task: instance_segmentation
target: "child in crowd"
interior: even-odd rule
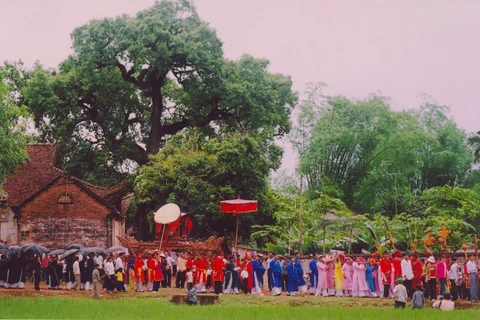
[[[186,271],[186,276],[187,288],[187,292],[191,292],[190,291],[193,287],[193,274],[190,268],[187,268]]]
[[[190,305],[197,305],[198,301],[197,300],[197,296],[198,294],[196,290],[196,286],[192,286],[192,287],[188,292],[188,297],[187,304]]]
[[[211,285],[212,277],[212,268],[211,264],[209,264],[206,272],[207,278],[206,289],[210,289]]]
[[[128,276],[129,278],[129,288],[131,292],[135,291],[135,274],[134,267],[132,264],[129,268]]]
[[[117,271],[115,275],[116,277],[116,287],[117,291],[121,292],[125,292],[126,291],[124,283],[123,272],[123,268],[118,268]]]
[[[417,285],[416,287],[416,291],[413,294],[411,302],[412,304],[412,309],[419,308],[423,308],[424,306],[424,296],[421,285]]]
[[[405,308],[406,302],[406,300],[408,296],[407,291],[404,285],[403,284],[403,279],[398,277],[397,281],[397,285],[394,287],[393,294],[395,301],[395,308]]]
[[[243,290],[245,294],[249,293],[248,286],[248,280],[249,274],[248,276],[247,266],[245,266],[240,275],[241,280],[242,290]]]

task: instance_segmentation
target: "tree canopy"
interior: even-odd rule
[[[26,118],[28,115],[24,107],[18,107],[15,102],[14,92],[10,90],[8,82],[4,82],[4,75],[0,72],[0,153],[0,195],[2,192],[2,185],[8,175],[13,173],[16,168],[27,158],[27,155],[25,147],[26,141],[25,131],[26,127]]]
[[[135,190],[140,202],[153,204],[150,217],[153,217],[153,210],[168,202],[175,202],[197,222],[197,226],[193,232],[196,237],[204,237],[213,233],[230,236],[230,232],[235,229],[235,220],[231,215],[219,212],[219,200],[234,199],[240,196],[247,199],[259,199],[259,212],[242,216],[240,235],[248,239],[252,222],[272,223],[271,215],[268,210],[270,205],[267,200],[269,171],[278,167],[280,163],[280,152],[274,155],[263,147],[253,136],[231,133],[213,138],[209,138],[197,130],[193,130],[173,136],[157,155],[152,155],[149,164],[142,167],[136,179]]]

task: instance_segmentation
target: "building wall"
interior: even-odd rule
[[[26,204],[20,211],[21,217],[19,221],[20,228],[19,240],[20,244],[37,243],[51,249],[62,248],[72,243],[78,243],[87,246],[92,246],[107,247],[107,216],[111,213],[111,209],[103,205],[74,183],[68,183],[67,188],[67,193],[73,200],[73,204],[58,204],[58,200],[61,195],[65,193],[65,179],[59,179],[54,185],[40,193],[31,201]]]
[[[7,245],[9,246],[17,243],[17,236],[18,230],[17,221],[14,217],[13,211],[9,208],[5,209],[0,209],[0,241],[7,241]]]

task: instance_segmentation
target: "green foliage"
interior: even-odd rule
[[[13,173],[20,164],[27,159],[27,153],[25,148],[26,140],[25,134],[26,122],[28,115],[25,108],[16,106],[13,92],[9,90],[9,83],[5,81],[4,75],[0,72],[0,152],[0,191],[2,191],[1,187],[5,179],[8,175]]]
[[[299,170],[307,177],[309,189],[306,194],[310,197],[315,197],[315,191],[320,191],[341,199],[353,210],[359,212],[381,212],[391,217],[407,209],[419,192],[437,186],[461,184],[465,181],[471,183],[475,181],[470,169],[472,162],[471,150],[466,143],[466,136],[447,115],[448,107],[426,104],[418,110],[399,112],[391,111],[386,98],[374,95],[364,100],[353,100],[342,96],[330,97],[322,95],[322,85],[313,85],[307,92],[307,99],[301,104],[297,128],[293,133],[292,138],[300,156]]]
[[[227,134],[214,138],[209,138],[197,130],[192,130],[173,136],[162,149],[159,154],[151,156],[149,164],[141,168],[137,177],[135,190],[140,202],[155,203],[157,207],[168,202],[176,203],[196,220],[198,227],[193,231],[195,237],[205,237],[213,232],[222,235],[230,235],[235,228],[235,218],[228,214],[219,212],[219,201],[239,197],[259,200],[259,212],[240,216],[240,235],[244,236],[249,235],[252,222],[260,223],[271,222],[268,202],[267,182],[269,171],[278,165],[278,160],[271,162],[262,146],[253,136],[238,134]]]
[[[267,60],[244,55],[238,61],[231,61],[223,57],[222,43],[214,29],[201,19],[191,1],[163,0],[132,17],[126,15],[92,21],[75,29],[72,34],[73,54],[61,63],[58,70],[45,70],[39,63],[31,70],[25,70],[19,65],[8,65],[23,102],[30,108],[42,141],[57,142],[64,157],[63,164],[68,173],[93,183],[107,186],[124,179],[137,167],[147,164],[149,155],[157,154],[172,136],[188,128],[199,128],[208,136],[233,132],[249,133],[256,136],[271,161],[276,161],[279,167],[282,150],[274,144],[274,138],[290,131],[289,117],[296,100],[290,77],[269,73]],[[146,204],[139,206],[137,238],[146,237]],[[234,193],[231,186],[224,194]]]

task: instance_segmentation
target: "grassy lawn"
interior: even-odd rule
[[[282,297],[278,298],[270,297],[220,296],[220,304],[209,306],[179,306],[169,303],[171,296],[167,294],[120,294],[97,300],[90,299],[87,295],[67,296],[14,296],[9,294],[0,296],[0,318],[45,319],[163,319],[227,319],[231,320],[240,319],[305,319],[309,318],[334,319],[369,319],[378,318],[383,320],[420,319],[463,319],[476,317],[480,315],[480,309],[457,310],[450,312],[443,312],[429,308],[421,310],[395,310],[392,306],[393,300],[369,299],[298,297]]]

